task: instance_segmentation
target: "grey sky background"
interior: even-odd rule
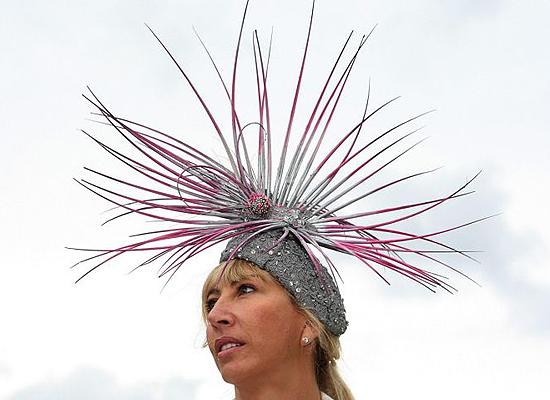
[[[201,89],[217,115],[230,117],[214,73],[192,30],[196,27],[228,77],[244,1],[50,1],[0,2],[0,125],[1,130],[0,263],[0,398],[14,400],[57,399],[231,399],[231,389],[220,378],[207,350],[202,348],[203,332],[199,309],[200,285],[222,248],[203,255],[185,267],[163,293],[154,267],[127,274],[135,264],[131,257],[109,264],[77,285],[73,284],[86,268],[68,269],[83,255],[65,250],[64,246],[99,246],[120,243],[144,225],[116,224],[100,227],[110,205],[86,192],[70,179],[85,176],[82,165],[113,171],[120,168],[78,131],[88,129],[116,143],[116,138],[87,120],[91,109],[81,96],[88,84],[116,113],[136,118],[221,155],[214,133],[182,78],[143,24],[151,24]],[[382,116],[379,127],[429,109],[437,110],[419,123],[426,126],[417,138],[430,137],[387,177],[414,169],[445,167],[430,177],[371,200],[368,206],[452,191],[481,169],[483,173],[473,184],[476,194],[425,217],[417,229],[426,230],[497,213],[501,216],[449,236],[449,240],[463,248],[485,250],[476,256],[482,264],[455,257],[448,260],[481,284],[481,288],[454,274],[449,274],[459,293],[433,295],[389,273],[390,287],[346,257],[336,257],[344,279],[342,289],[351,324],[343,338],[342,371],[358,399],[369,398],[519,398],[542,399],[549,392],[550,356],[550,268],[548,264],[550,211],[548,207],[550,100],[549,2],[543,1],[338,1],[318,0],[300,110],[308,110],[324,76],[350,30],[359,35],[378,25],[357,65],[336,123],[345,128],[360,115],[370,77],[374,105],[399,95],[403,97]],[[240,99],[244,114],[253,118],[250,33],[256,27],[265,41],[274,26],[272,76],[273,115],[285,126],[306,32],[310,1],[251,1],[241,61]]]

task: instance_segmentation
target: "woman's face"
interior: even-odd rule
[[[226,382],[234,384],[248,380],[269,376],[275,369],[297,360],[302,353],[301,336],[307,321],[291,301],[286,291],[270,276],[264,279],[256,276],[248,276],[237,282],[222,284],[214,287],[207,293],[205,305],[207,314],[207,342],[217,366]]]

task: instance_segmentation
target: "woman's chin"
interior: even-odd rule
[[[219,370],[221,374],[224,381],[231,384],[236,385],[249,379],[257,374],[258,368],[255,368],[249,360],[245,359],[244,360],[232,359],[218,364]]]
[[[222,377],[224,381],[230,384],[237,385],[244,380],[246,380],[246,378],[250,373],[250,368],[246,368],[245,366],[239,365],[234,365],[237,363],[232,363],[234,364],[225,365],[222,367],[220,367],[220,372]]]

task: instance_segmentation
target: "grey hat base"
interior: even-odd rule
[[[346,331],[348,323],[345,317],[345,310],[342,297],[334,281],[325,267],[321,265],[317,270],[303,247],[295,236],[291,232],[282,239],[284,232],[281,228],[260,233],[247,240],[252,234],[244,234],[231,239],[221,255],[220,262],[227,261],[233,252],[233,258],[242,259],[253,263],[273,276],[294,298],[299,305],[312,312],[332,334],[339,336]]]

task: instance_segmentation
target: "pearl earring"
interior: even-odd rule
[[[302,340],[303,345],[308,345],[310,341],[311,340],[307,337],[303,337]]]

